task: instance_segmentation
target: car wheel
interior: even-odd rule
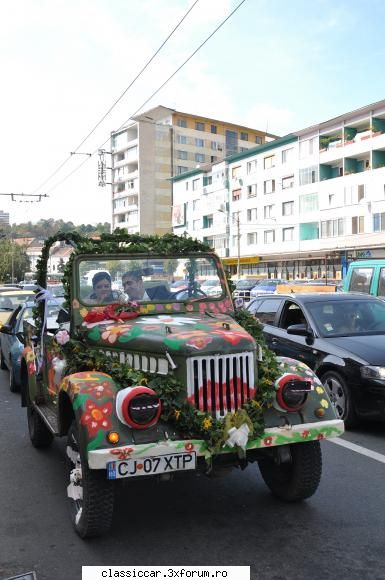
[[[28,429],[31,442],[34,447],[41,449],[49,447],[51,444],[53,439],[53,435],[51,431],[50,431],[37,411],[29,404],[27,408]]]
[[[16,382],[13,368],[12,364],[12,360],[10,361],[9,378],[9,387],[11,392],[15,392],[14,393],[19,391],[19,387]]]
[[[322,470],[322,457],[320,445],[318,441],[307,442],[288,445],[289,457],[287,461],[283,462],[279,462],[277,457],[269,456],[258,461],[261,474],[266,484],[274,495],[280,499],[289,502],[300,501],[308,498],[316,492],[320,482]]]
[[[7,367],[5,363],[4,358],[2,351],[1,349],[0,352],[0,368],[3,370],[7,370]]]
[[[109,530],[112,521],[114,498],[114,488],[113,483],[107,479],[105,470],[90,470],[82,450],[79,445],[78,430],[77,425],[74,420],[68,433],[66,451],[67,491],[72,523],[79,536],[83,538],[93,537],[101,535]]]
[[[344,378],[338,373],[334,371],[328,371],[321,377],[321,381],[326,389],[328,393],[338,418],[343,420],[346,428],[351,428],[357,424],[357,417],[354,409],[351,392]]]

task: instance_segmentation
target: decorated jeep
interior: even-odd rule
[[[206,245],[186,237],[129,235],[119,232],[92,241],[75,234],[59,234],[46,241],[38,267],[38,283],[43,289],[37,294],[34,321],[25,324],[25,347],[22,358],[22,404],[27,407],[29,433],[32,444],[38,448],[48,447],[55,436],[66,436],[67,492],[73,525],[81,537],[95,536],[107,531],[111,525],[116,481],[148,476],[168,480],[182,473],[204,473],[210,475],[257,462],[263,479],[274,495],[288,502],[311,497],[319,485],[322,464],[320,441],[343,433],[343,423],[337,419],[327,394],[319,380],[305,364],[289,359],[277,358],[265,347],[259,324],[244,310],[235,310],[220,260]],[[63,277],[66,299],[55,324],[47,315],[46,305],[52,298],[46,288],[47,266],[50,247],[58,241],[67,242],[73,249]],[[216,280],[217,292],[209,297],[204,290],[204,280]]]

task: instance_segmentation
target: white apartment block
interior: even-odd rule
[[[209,163],[214,163],[226,156],[241,152],[275,139],[274,135],[226,122],[176,111],[162,106],[158,106],[133,118],[129,125],[111,134],[112,184],[112,231],[117,227],[126,228],[129,233],[156,234],[163,234],[171,231],[172,203],[172,177]]]
[[[174,218],[173,231],[177,234],[187,233],[210,244],[235,273],[239,262],[242,274],[258,274],[284,278],[317,277],[341,278],[346,270],[347,262],[360,257],[385,257],[385,100],[281,138],[256,148],[228,157],[220,163],[214,163],[173,178],[173,211],[175,216],[181,216],[179,222]]]

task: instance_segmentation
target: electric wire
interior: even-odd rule
[[[197,53],[235,13],[247,0],[242,0],[233,10],[193,52],[157,89],[153,92],[151,96],[142,103],[135,112],[131,114],[128,118],[115,132],[115,133],[122,129],[128,122],[135,115],[159,92]],[[110,140],[110,135],[98,148],[93,151],[90,157],[88,157],[69,173],[47,191],[48,194],[59,186],[76,172]]]
[[[162,43],[129,84],[92,129],[81,141],[78,145],[64,161],[34,190],[33,194],[42,187],[63,168],[72,157],[72,155],[77,153],[80,148],[89,138],[123,98],[129,90],[144,72],[176,31],[181,25],[198,2],[200,0],[195,0],[195,1]]]

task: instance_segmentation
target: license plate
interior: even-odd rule
[[[196,468],[196,454],[194,453],[177,453],[166,455],[142,458],[136,458],[119,461],[112,461],[107,464],[107,479],[116,479],[146,475],[155,475],[165,473],[170,473],[178,471],[192,470]]]

